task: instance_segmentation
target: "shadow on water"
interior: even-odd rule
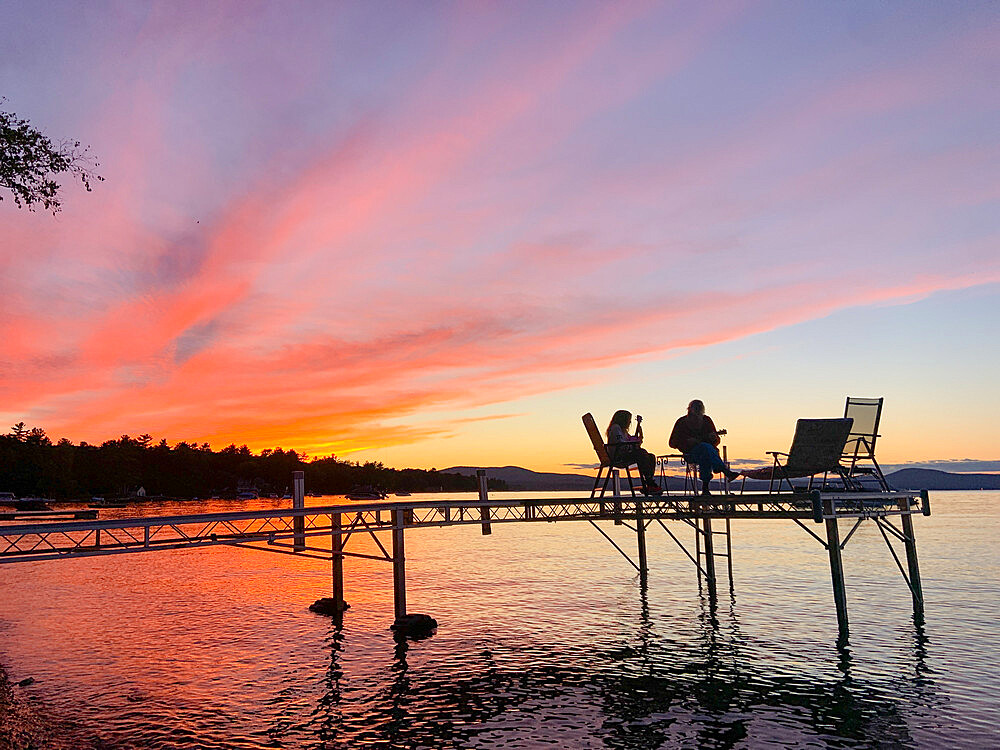
[[[714,604],[702,599],[697,638],[681,640],[657,633],[657,622],[651,618],[645,587],[641,587],[636,622],[626,642],[619,647],[575,650],[562,643],[547,651],[536,644],[498,642],[479,645],[460,659],[426,663],[421,657],[419,642],[397,641],[379,682],[345,689],[351,681],[341,664],[345,651],[344,631],[335,625],[330,641],[330,665],[323,679],[323,691],[305,733],[310,746],[329,748],[368,745],[383,747],[531,747],[552,742],[566,746],[640,749],[679,746],[730,748],[752,744],[755,736],[779,745],[809,744],[833,747],[916,747],[905,720],[908,711],[933,708],[936,692],[926,664],[927,638],[920,623],[913,623],[912,646],[905,651],[907,672],[884,678],[858,678],[850,642],[837,643],[826,666],[805,663],[800,670],[773,663],[766,653],[752,651],[731,605],[722,625]],[[278,732],[270,738],[277,743],[285,739]]]

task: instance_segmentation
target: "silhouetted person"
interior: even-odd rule
[[[686,461],[698,465],[703,495],[709,495],[709,483],[714,472],[725,474],[730,481],[739,476],[739,472],[729,471],[722,460],[717,447],[720,442],[719,433],[710,417],[706,415],[703,401],[693,400],[689,403],[687,414],[676,421],[669,439],[669,445],[683,454]]]
[[[633,414],[623,409],[615,412],[608,426],[606,433],[608,452],[612,467],[625,468],[634,463],[638,466],[642,481],[644,494],[660,494],[662,491],[655,480],[656,457],[640,447],[643,439],[641,423],[641,416],[637,418],[637,428],[634,436],[629,433]]]

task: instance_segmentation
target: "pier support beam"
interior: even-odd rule
[[[717,600],[717,575],[715,562],[714,543],[711,519],[706,517],[701,520],[702,530],[704,537],[705,566],[706,578],[710,600]]]
[[[293,509],[300,510],[304,508],[304,471],[293,471]],[[293,541],[294,549],[301,551],[305,549],[304,525],[304,516],[300,516],[293,517],[293,525],[294,539]]]
[[[391,510],[392,528],[392,553],[394,600],[394,616],[398,619],[406,615],[405,555],[404,542],[404,513],[400,510]]]
[[[488,503],[488,489],[487,478],[485,469],[476,469],[479,499],[483,503]],[[483,505],[480,511],[480,515],[482,522],[482,535],[491,535],[490,510],[487,505]]]
[[[332,596],[322,598],[313,603],[308,609],[314,612],[335,617],[334,622],[339,628],[342,624],[343,613],[350,607],[344,600],[343,538],[341,534],[342,526],[342,513],[331,513],[331,552]],[[298,540],[294,541],[297,549]]]
[[[848,623],[847,604],[844,573],[839,536],[838,521],[834,516],[833,500],[823,500],[824,515],[826,515],[827,546],[829,554],[833,590],[839,629],[842,636],[848,633]]]
[[[334,601],[334,607],[342,611],[348,607],[344,599],[344,559],[343,554],[342,517],[341,513],[332,513],[331,518],[331,541],[332,563],[332,597]]]
[[[901,517],[901,524],[904,537],[904,545],[906,554],[909,577],[909,584],[912,597],[914,614],[922,617],[924,609],[921,582],[916,548],[912,517],[908,512],[911,508],[910,498],[906,497],[899,500],[900,510],[904,513]]]
[[[613,495],[614,525],[623,525],[620,484],[620,474],[617,468],[609,469],[613,484]]]
[[[648,574],[648,569],[646,543],[645,534],[646,524],[643,512],[643,507],[641,498],[638,497],[634,500],[635,506],[637,541],[639,569],[640,578],[645,579]]]

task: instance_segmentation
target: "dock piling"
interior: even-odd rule
[[[643,512],[643,506],[641,498],[636,497],[634,501],[635,507],[637,541],[640,578],[644,580],[648,574],[647,555],[645,533],[646,524]]]
[[[922,590],[912,517],[908,512],[912,509],[909,497],[899,499],[899,507],[902,512],[901,519],[901,524],[904,537],[904,545],[909,575],[909,584],[912,596],[914,615],[923,615],[923,601]]]
[[[717,597],[717,578],[715,560],[714,543],[712,527],[712,522],[710,518],[706,517],[702,519],[702,531],[704,538],[705,570],[709,596],[710,600],[715,600]]]
[[[304,509],[304,471],[293,471],[293,509],[298,510]],[[304,525],[304,516],[299,515],[293,518],[293,545],[294,549],[301,551],[305,549]]]
[[[621,494],[620,485],[620,476],[619,469],[615,468],[610,470],[613,486],[613,493],[614,525],[623,525],[622,514]]]
[[[839,536],[838,521],[834,514],[833,500],[827,499],[822,502],[826,517],[827,545],[829,555],[833,590],[839,629],[842,636],[848,632],[848,619],[845,581]]]
[[[488,489],[486,473],[486,469],[476,469],[479,497],[480,502],[484,504],[488,502]],[[480,516],[482,520],[482,535],[491,535],[490,512],[488,505],[482,505],[480,511]]]
[[[392,525],[392,553],[394,596],[394,615],[398,619],[406,615],[405,557],[404,540],[404,511],[393,509],[391,513]]]
[[[344,599],[344,558],[343,553],[342,518],[341,513],[332,513],[331,518],[331,542],[332,564],[332,596],[335,608],[342,610],[348,608]]]

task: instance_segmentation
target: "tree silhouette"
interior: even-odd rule
[[[326,494],[342,494],[356,485],[376,485],[391,491],[475,491],[477,484],[475,477],[417,469],[397,469],[386,467],[380,462],[357,463],[331,457],[306,460],[306,456],[279,447],[263,450],[257,456],[246,446],[232,444],[217,452],[207,443],[180,442],[171,447],[164,438],[157,442],[147,433],[134,438],[126,434],[97,446],[81,442],[77,445],[62,437],[54,445],[43,429],[20,422],[0,437],[0,491],[11,491],[17,495],[62,498],[101,496],[129,496],[142,486],[151,500],[158,496],[175,498],[206,497],[235,497],[240,486],[252,486],[261,492],[280,493],[290,490],[292,471],[306,470],[308,489]],[[506,489],[505,482],[490,480],[490,489]]]
[[[105,179],[93,171],[99,165],[89,153],[89,147],[82,147],[79,141],[62,140],[56,143],[25,120],[12,113],[0,110],[0,187],[10,190],[17,207],[35,211],[37,205],[55,214],[62,208],[59,196],[60,184],[56,178],[64,173],[79,179],[87,192],[91,191],[91,183]],[[4,198],[0,192],[0,202]]]

